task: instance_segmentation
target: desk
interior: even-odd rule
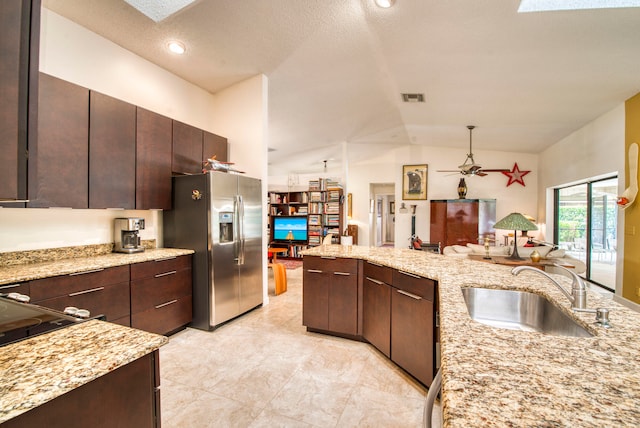
[[[277,262],[277,254],[280,253],[288,253],[288,248],[277,248],[269,247],[267,251],[273,254],[272,262],[275,263]]]
[[[544,271],[547,266],[551,266],[557,264],[560,266],[567,268],[574,268],[575,266],[561,261],[557,259],[542,259],[538,262],[533,262],[530,258],[526,258],[523,260],[513,260],[506,256],[492,256],[488,259],[484,259],[484,255],[472,254],[468,254],[469,259],[479,261],[510,266],[530,266],[538,268]]]

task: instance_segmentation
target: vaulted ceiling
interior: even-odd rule
[[[410,144],[467,148],[469,139],[466,125],[474,125],[474,149],[537,153],[640,91],[640,9],[612,9],[518,14],[519,0],[397,0],[393,8],[381,9],[368,0],[199,0],[157,24],[122,0],[44,0],[44,6],[212,93],[261,72],[269,78],[269,165],[270,175],[322,171],[324,159],[340,164],[346,151],[351,163],[378,155],[394,147]],[[167,52],[166,42],[178,38],[187,46],[187,53],[179,58]],[[401,93],[424,93],[425,103],[403,103]]]

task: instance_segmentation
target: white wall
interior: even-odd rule
[[[544,151],[540,155],[540,171],[538,183],[540,204],[538,214],[543,221],[546,217],[547,240],[553,241],[553,189],[577,182],[615,175],[618,175],[618,195],[623,194],[625,179],[624,171],[625,163],[625,107],[624,103],[592,121]],[[620,210],[617,217],[618,229],[617,242],[616,293],[621,295],[622,288],[622,264],[624,257],[624,216]]]
[[[370,238],[369,225],[370,220],[369,205],[369,183],[396,182],[396,212],[403,203],[407,206],[416,204],[416,234],[424,241],[428,242],[430,235],[430,199],[457,199],[457,185],[461,175],[456,173],[443,173],[436,170],[453,170],[466,159],[466,150],[442,147],[430,147],[411,145],[398,148],[379,158],[350,165],[347,184],[349,192],[353,193],[354,212],[352,222],[359,225],[359,245],[375,245]],[[514,211],[534,215],[537,211],[537,179],[538,155],[507,152],[481,151],[476,150],[474,154],[475,160],[486,168],[501,168],[512,169],[516,161],[520,170],[531,170],[524,178],[525,186],[515,183],[507,187],[508,177],[500,173],[490,173],[484,177],[467,177],[466,181],[468,189],[467,198],[472,199],[492,198],[497,200],[496,221]],[[427,201],[402,200],[402,165],[428,164]],[[403,214],[398,213],[396,217],[395,234],[395,247],[408,247],[411,231],[411,213]],[[503,235],[508,232],[497,231],[500,243]]]
[[[60,16],[43,7],[41,30],[40,71],[131,103],[189,124],[229,138],[231,149],[231,159],[254,177],[266,178],[267,81],[263,76],[258,76],[213,95]],[[79,210],[0,208],[0,252],[4,252],[112,242],[112,218],[126,216],[145,217],[147,229],[141,233],[142,239],[156,239],[162,246],[162,213],[157,211]],[[243,157],[243,153],[250,153],[251,157]]]

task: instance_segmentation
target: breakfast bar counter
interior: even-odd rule
[[[429,252],[401,249],[327,245],[304,251],[304,255],[362,259],[438,281],[439,316],[441,352],[443,427],[496,426],[544,426],[573,427],[640,426],[640,408],[637,403],[640,396],[640,314],[597,293],[588,290],[587,308],[609,308],[612,328],[608,329],[594,325],[595,314],[572,312],[568,299],[546,278],[531,272],[524,272],[517,276],[511,275],[511,267],[443,256]],[[465,287],[497,288],[532,292],[547,298],[594,336],[588,338],[556,336],[535,332],[509,330],[487,326],[471,319],[461,291]],[[562,276],[553,276],[566,287],[570,287],[570,280]]]

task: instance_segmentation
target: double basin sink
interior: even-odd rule
[[[579,337],[592,337],[591,333],[576,322],[550,301],[540,295],[529,292],[512,290],[468,287],[461,289],[470,317],[477,322],[494,327],[515,330],[540,332],[549,335]]]

